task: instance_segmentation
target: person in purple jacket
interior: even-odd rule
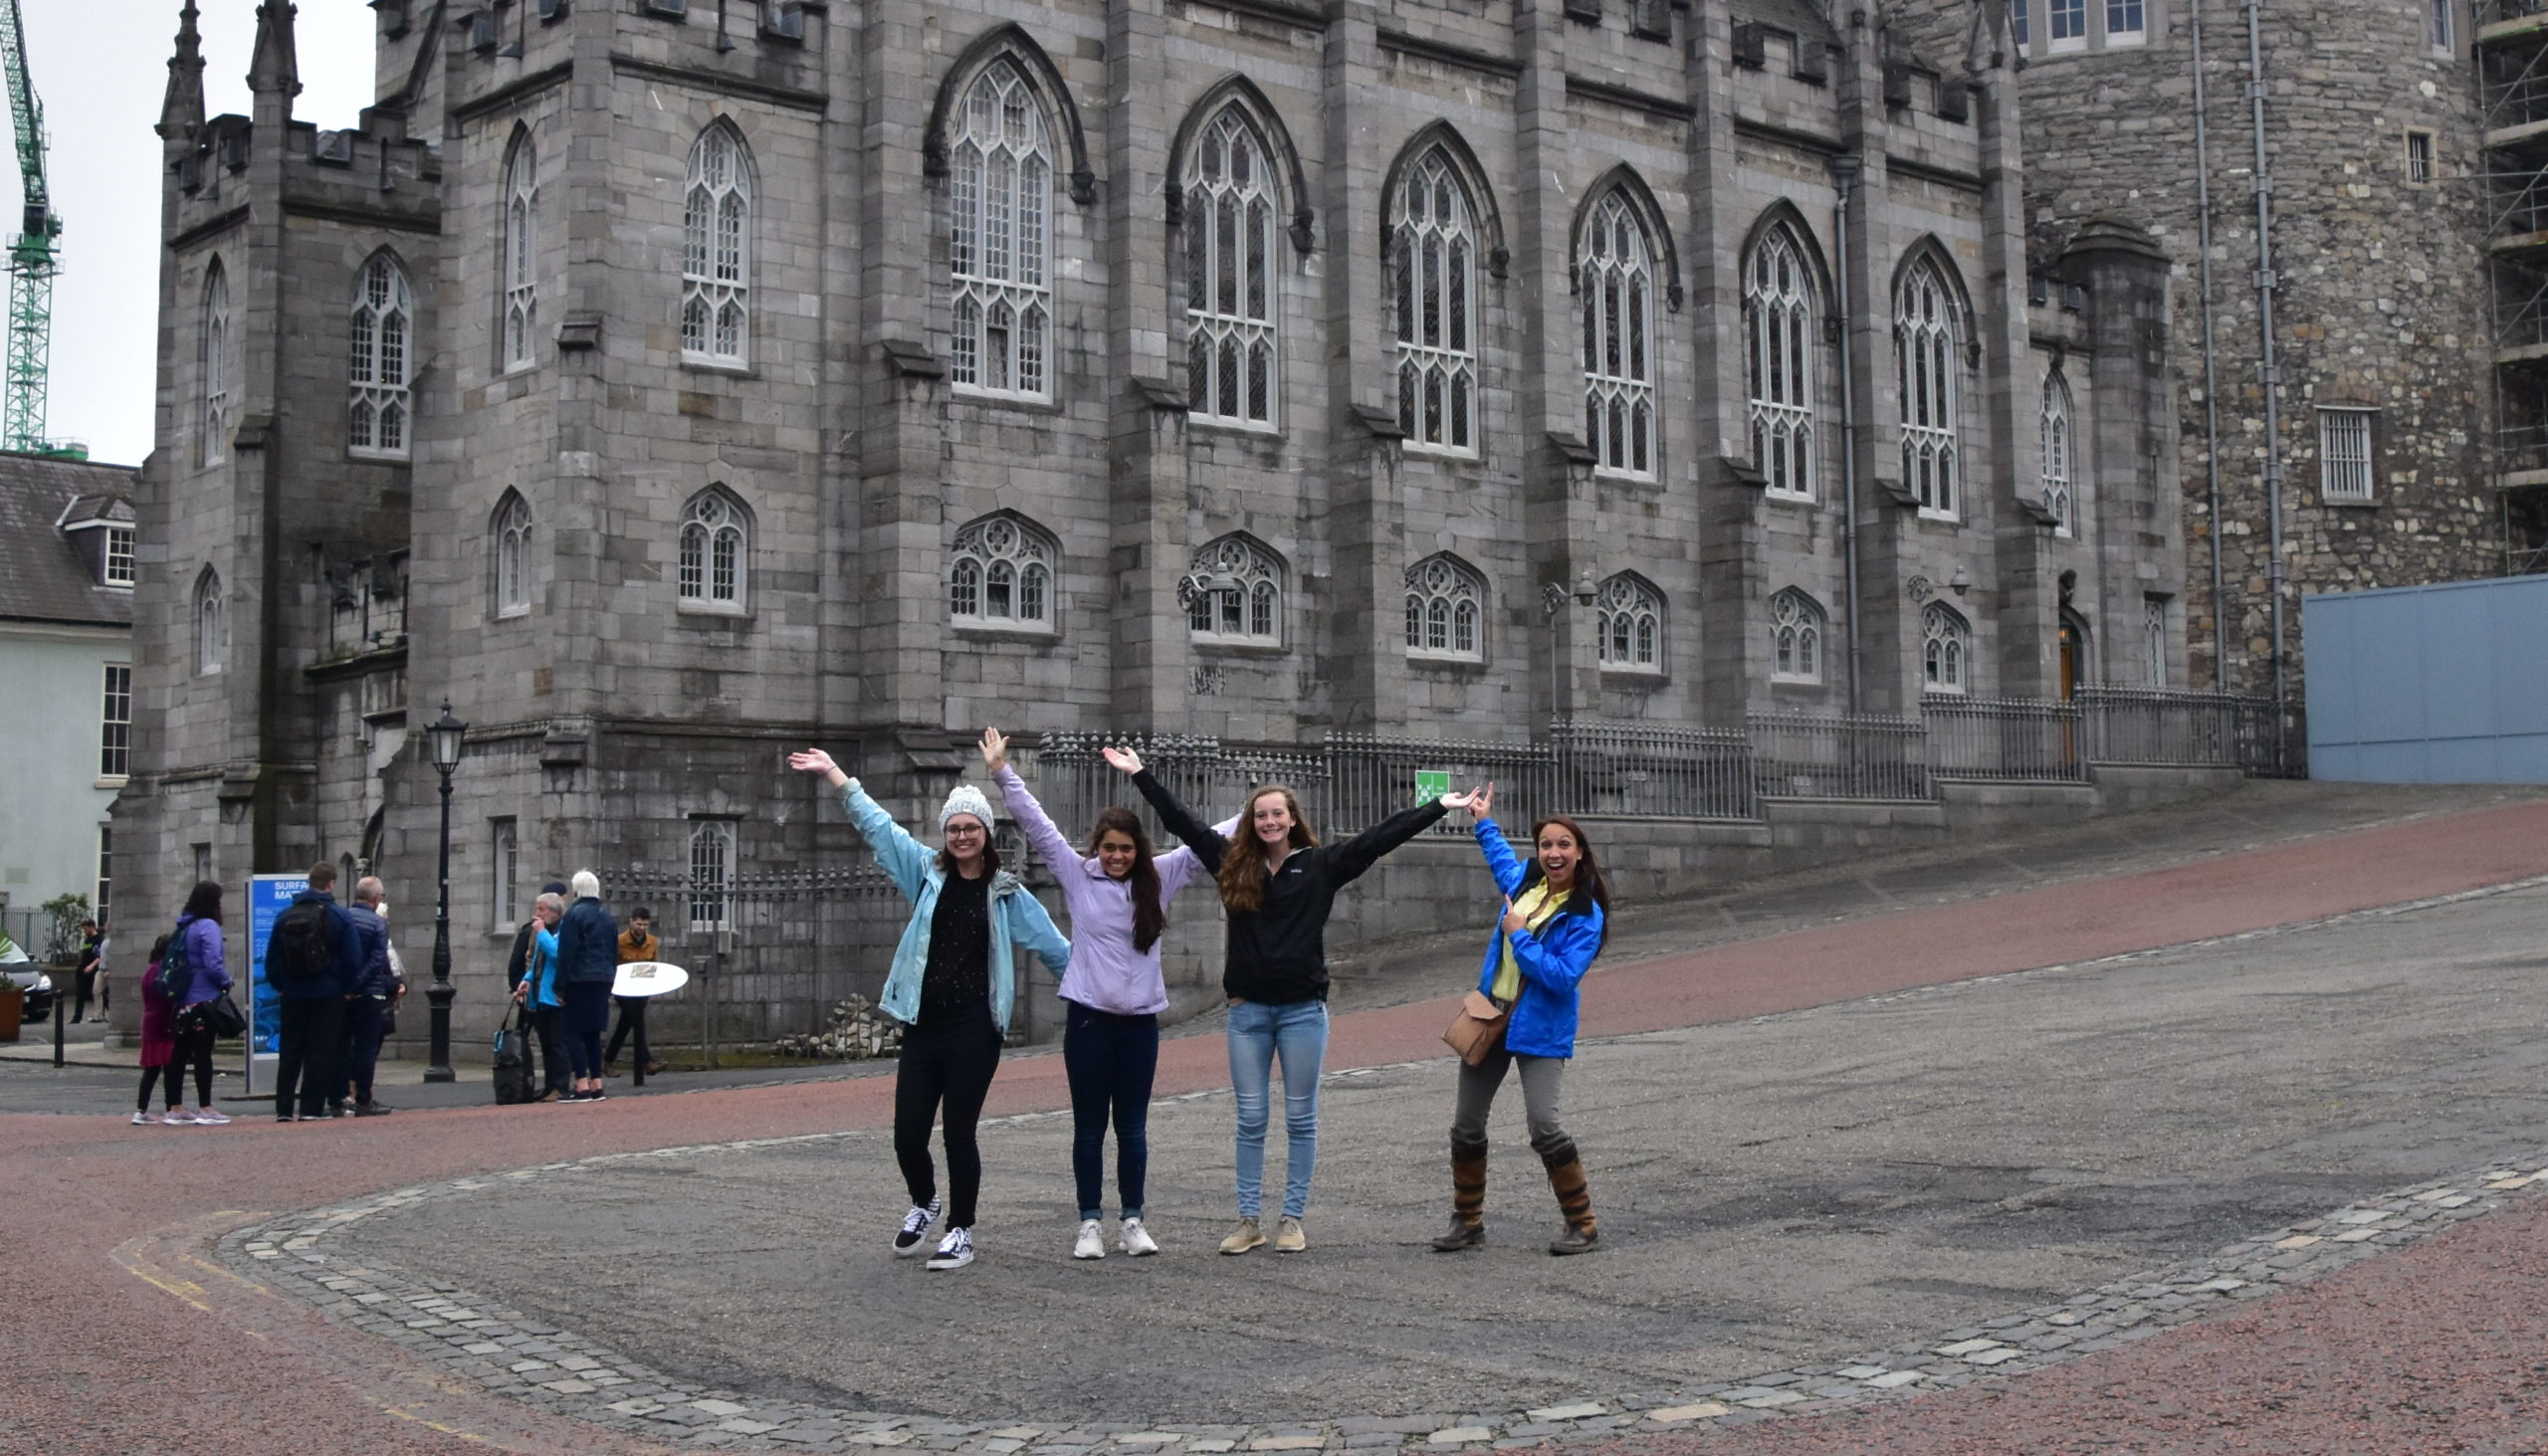
[[[1193,850],[1184,847],[1159,857],[1139,816],[1127,808],[1111,806],[1100,813],[1085,854],[1072,847],[1007,762],[1005,737],[993,728],[980,738],[981,755],[1033,850],[1054,870],[1070,919],[1074,952],[1059,989],[1066,1008],[1064,1058],[1074,1117],[1073,1158],[1081,1222],[1072,1257],[1098,1260],[1107,1254],[1103,1228],[1104,1141],[1111,1120],[1117,1139],[1121,1252],[1136,1257],[1156,1254],[1159,1246],[1144,1224],[1148,1115],[1159,1054],[1159,1015],[1168,1008],[1160,952],[1168,903],[1201,866]],[[1128,775],[1142,770],[1138,754],[1108,748],[1107,761]],[[1235,818],[1219,827],[1224,836],[1236,827]]]
[[[191,981],[174,1008],[175,1043],[166,1072],[174,1095],[176,1080],[190,1063],[193,1070],[198,1102],[187,1122],[209,1126],[227,1125],[231,1120],[214,1109],[211,1091],[215,1035],[202,1008],[233,987],[234,982],[225,965],[221,922],[222,886],[207,880],[194,887],[176,923],[170,953],[182,942]],[[180,1114],[172,1113],[169,1121],[180,1121]]]

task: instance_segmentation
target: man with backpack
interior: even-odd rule
[[[331,1087],[336,1086],[347,982],[362,965],[364,946],[354,922],[331,900],[336,868],[323,860],[310,871],[307,889],[286,908],[270,932],[265,960],[265,979],[279,1001],[281,1018],[275,1107],[278,1122],[316,1121],[327,1118]]]
[[[330,1102],[333,1115],[344,1116],[344,1092],[350,1083],[353,1117],[383,1116],[393,1110],[373,1099],[375,1072],[389,1012],[403,986],[391,964],[387,923],[380,913],[385,888],[377,878],[365,876],[354,885],[352,905],[341,908],[355,927],[360,959],[346,977],[344,1020]]]

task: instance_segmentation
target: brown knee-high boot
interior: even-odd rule
[[[1482,1140],[1470,1144],[1454,1139],[1451,1149],[1453,1208],[1449,1229],[1431,1245],[1437,1251],[1449,1252],[1481,1245],[1484,1237],[1483,1208],[1486,1184],[1488,1144]]]
[[[1568,1255],[1589,1252],[1597,1247],[1598,1234],[1597,1221],[1592,1210],[1587,1177],[1577,1147],[1571,1139],[1561,1138],[1538,1147],[1567,1225],[1567,1232],[1549,1245],[1552,1255]]]

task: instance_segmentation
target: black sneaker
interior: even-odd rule
[[[923,1253],[928,1232],[940,1216],[943,1201],[935,1196],[927,1207],[915,1206],[909,1210],[893,1242],[893,1251],[897,1257],[912,1257]]]
[[[395,1110],[387,1106],[374,1102],[356,1104],[352,1115],[356,1117],[373,1117],[389,1115]]]

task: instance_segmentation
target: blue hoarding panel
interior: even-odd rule
[[[2548,782],[2548,577],[2528,577],[2310,596],[2302,614],[2312,777],[2399,782]]]

